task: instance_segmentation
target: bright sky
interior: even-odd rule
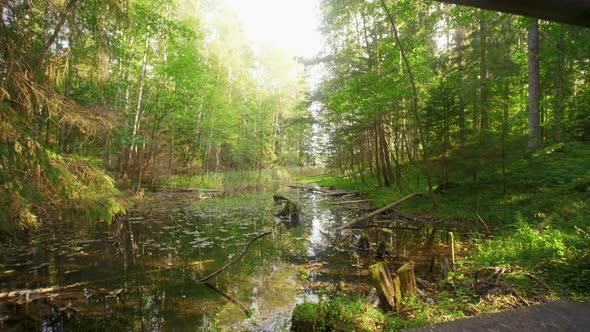
[[[249,37],[255,50],[270,42],[276,44],[290,53],[294,56],[311,57],[321,50],[321,35],[319,31],[319,0],[227,0],[228,4],[235,9],[238,16],[243,23],[246,33]]]

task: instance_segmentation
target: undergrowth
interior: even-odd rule
[[[420,326],[430,323],[546,301],[550,299],[565,298],[581,301],[589,300],[590,294],[590,145],[578,143],[562,144],[547,147],[528,157],[517,159],[507,165],[505,178],[499,165],[493,165],[479,172],[476,178],[460,172],[451,174],[449,190],[436,190],[438,206],[434,207],[427,196],[410,200],[397,207],[404,212],[419,215],[427,215],[436,219],[460,221],[468,228],[481,230],[482,221],[492,230],[491,236],[470,236],[464,240],[471,253],[460,260],[456,270],[451,272],[446,280],[440,281],[438,290],[434,296],[434,304],[427,304],[420,299],[414,299],[414,309],[405,318],[401,324],[405,326]],[[415,191],[427,192],[426,181],[415,174],[407,174],[403,187],[379,187],[375,179],[366,174],[364,182],[340,175],[306,179],[319,185],[360,191],[377,206],[383,206]]]

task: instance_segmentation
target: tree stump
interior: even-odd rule
[[[297,305],[293,311],[292,315],[292,319],[291,332],[309,332],[320,331],[324,328],[321,317],[319,313],[317,305],[309,302],[304,302],[304,303]]]
[[[401,309],[401,300],[402,298],[400,286],[400,279],[395,273],[391,275],[385,263],[381,262],[370,266],[370,270],[376,287],[382,309],[386,311],[395,311]]]
[[[283,208],[278,212],[277,216],[291,222],[295,223],[299,223],[300,219],[300,210],[298,206],[294,203],[287,199],[284,204]]]
[[[396,271],[400,281],[400,286],[402,297],[406,297],[416,292],[416,279],[414,269],[414,261],[409,261],[411,262],[406,263]]]

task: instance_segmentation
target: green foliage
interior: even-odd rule
[[[441,191],[446,191],[451,177],[478,177],[501,164],[509,164],[517,153],[521,157],[525,150],[528,127],[526,86],[522,84],[528,72],[526,38],[528,21],[507,14],[429,3],[413,3],[409,1],[377,1],[362,3],[339,0],[329,0],[322,3],[323,27],[330,59],[325,65],[329,73],[314,97],[322,102],[320,121],[327,143],[323,151],[328,165],[351,177],[361,188],[368,182],[366,177],[374,177],[378,186],[397,186],[399,191],[404,191],[404,173],[407,167],[430,174]],[[588,102],[588,78],[583,74],[588,65],[590,35],[588,31],[553,23],[541,23],[541,32],[544,39],[540,55],[542,85],[541,90],[542,125],[546,143],[588,140],[588,112],[583,112]],[[415,80],[409,83],[409,73],[400,54],[403,47]],[[424,166],[416,162],[423,154],[431,157]],[[392,25],[382,6],[391,7]],[[393,36],[394,25],[398,27],[399,41]]]
[[[197,183],[197,175],[206,174],[198,183],[203,187],[220,188],[231,191],[269,185],[272,181],[287,177],[279,171],[264,171],[277,166],[304,166],[312,162],[311,147],[308,143],[312,121],[307,108],[308,103],[302,65],[282,50],[272,46],[255,56],[235,14],[226,4],[214,2],[164,0],[108,1],[62,1],[44,0],[29,4],[8,0],[2,21],[6,33],[0,34],[0,68],[7,76],[0,84],[0,205],[0,226],[4,229],[23,229],[40,224],[40,220],[66,208],[82,212],[90,218],[106,220],[124,210],[125,204],[120,198],[111,177],[137,191],[148,183],[154,185],[166,178],[179,185]],[[258,173],[232,171],[257,169]]]

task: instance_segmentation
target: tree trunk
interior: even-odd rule
[[[466,138],[465,121],[465,110],[463,94],[464,87],[463,76],[463,58],[464,36],[464,31],[462,27],[457,28],[454,38],[456,46],[455,50],[457,55],[457,69],[460,76],[459,79],[458,109],[459,123],[459,137],[461,148],[465,145]]]
[[[479,49],[480,53],[479,73],[480,79],[480,86],[478,102],[481,118],[480,129],[490,129],[490,120],[488,102],[488,85],[487,78],[488,74],[487,65],[487,20],[482,16],[479,21],[480,25],[479,35],[480,41]]]
[[[557,43],[557,54],[558,58],[557,69],[556,95],[554,99],[555,100],[554,119],[554,123],[553,134],[555,142],[561,142],[561,131],[564,110],[563,109],[564,104],[563,99],[564,99],[563,86],[565,60],[564,49],[564,36],[563,31],[559,35]]]
[[[383,182],[386,187],[391,187],[392,183],[391,170],[391,164],[389,154],[388,144],[386,140],[385,134],[385,130],[383,122],[383,114],[379,114],[378,126],[380,145],[379,143],[380,148],[379,150],[381,162],[381,172],[383,176]]]
[[[538,19],[534,19],[530,24],[528,34],[528,41],[529,89],[529,102],[528,124],[529,124],[527,153],[531,153],[539,149],[542,145],[542,140],[540,122],[539,104],[540,98],[540,74],[538,53],[539,51],[539,34]]]
[[[375,119],[374,128],[373,127],[374,135],[374,144],[375,152],[374,150],[375,160],[375,168],[377,180],[380,187],[381,187],[383,183],[382,180],[381,174],[382,174],[381,170],[380,159],[380,146],[378,136],[378,123],[377,119]]]
[[[141,165],[139,165],[138,150],[136,142],[136,139],[139,133],[141,118],[143,112],[142,105],[143,90],[147,68],[148,55],[149,51],[150,42],[150,38],[149,33],[146,37],[144,55],[142,65],[142,71],[140,77],[137,104],[133,127],[131,148],[130,149],[130,158],[133,162],[133,169],[138,172],[140,172]],[[132,183],[132,190],[134,190],[134,186]]]

